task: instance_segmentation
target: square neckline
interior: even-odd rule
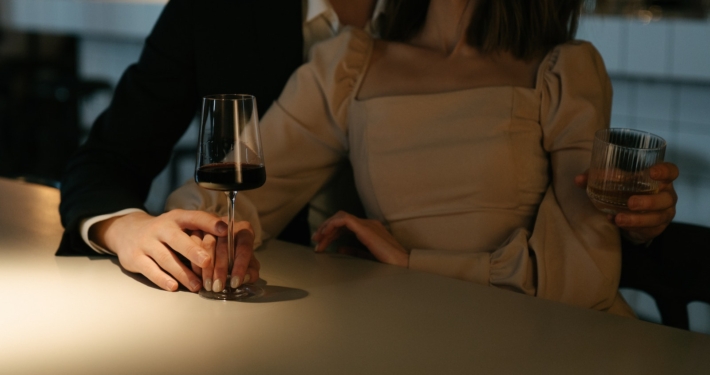
[[[541,88],[541,83],[544,73],[547,69],[542,68],[549,66],[549,61],[554,52],[559,48],[556,46],[549,51],[541,61],[537,69],[536,77],[534,87],[529,87],[510,85],[501,85],[481,86],[444,91],[403,94],[398,94],[375,96],[363,99],[359,97],[362,84],[368,73],[371,65],[375,43],[379,40],[386,43],[390,42],[377,39],[366,33],[368,40],[368,46],[364,58],[364,62],[361,73],[354,85],[353,90],[352,101],[358,103],[364,103],[380,99],[387,99],[413,97],[419,97],[438,96],[468,93],[480,93],[485,91],[504,90],[507,92],[513,90],[523,90],[529,92],[538,92]]]

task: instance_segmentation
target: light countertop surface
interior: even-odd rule
[[[473,374],[702,374],[710,367],[710,336],[568,306],[489,287],[334,254],[315,254],[311,249],[272,240],[259,253],[267,296],[257,303],[209,301],[186,291],[171,293],[156,289],[145,278],[124,272],[113,257],[54,257],[62,231],[57,211],[59,199],[57,190],[0,178],[0,361],[3,374],[196,374],[399,374]]]

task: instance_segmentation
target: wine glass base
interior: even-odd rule
[[[198,292],[200,296],[207,299],[235,301],[244,301],[260,297],[264,295],[264,290],[258,286],[249,284],[251,285],[243,285],[235,289],[228,287],[219,292],[215,292],[202,289]]]

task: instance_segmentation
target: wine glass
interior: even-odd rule
[[[645,195],[658,193],[659,187],[659,182],[650,178],[650,168],[654,165],[663,162],[666,146],[666,141],[657,135],[633,129],[617,128],[600,129],[595,133],[587,189],[587,193],[595,207],[608,214],[614,215],[623,211],[628,211],[627,202],[632,195]]]
[[[202,289],[199,294],[204,298],[223,300],[241,300],[262,295],[264,290],[254,285],[243,285],[235,289],[231,288],[230,279],[235,257],[235,249],[233,228],[235,199],[238,191],[258,188],[265,183],[266,176],[258,123],[258,116],[255,97],[251,95],[235,94],[206,95],[203,100],[195,178],[196,183],[203,188],[225,192],[228,200],[228,271],[224,289],[219,292]]]

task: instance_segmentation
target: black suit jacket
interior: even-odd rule
[[[86,142],[69,162],[62,179],[60,213],[65,232],[57,255],[97,254],[80,238],[79,225],[82,219],[127,208],[142,208],[153,180],[170,160],[172,149],[192,121],[204,95],[222,93],[246,93],[256,95],[261,116],[279,95],[289,76],[302,62],[303,43],[301,1],[289,0],[170,0],[166,6],[148,38],[138,62],[127,69],[117,87],[111,105],[96,121]]]

